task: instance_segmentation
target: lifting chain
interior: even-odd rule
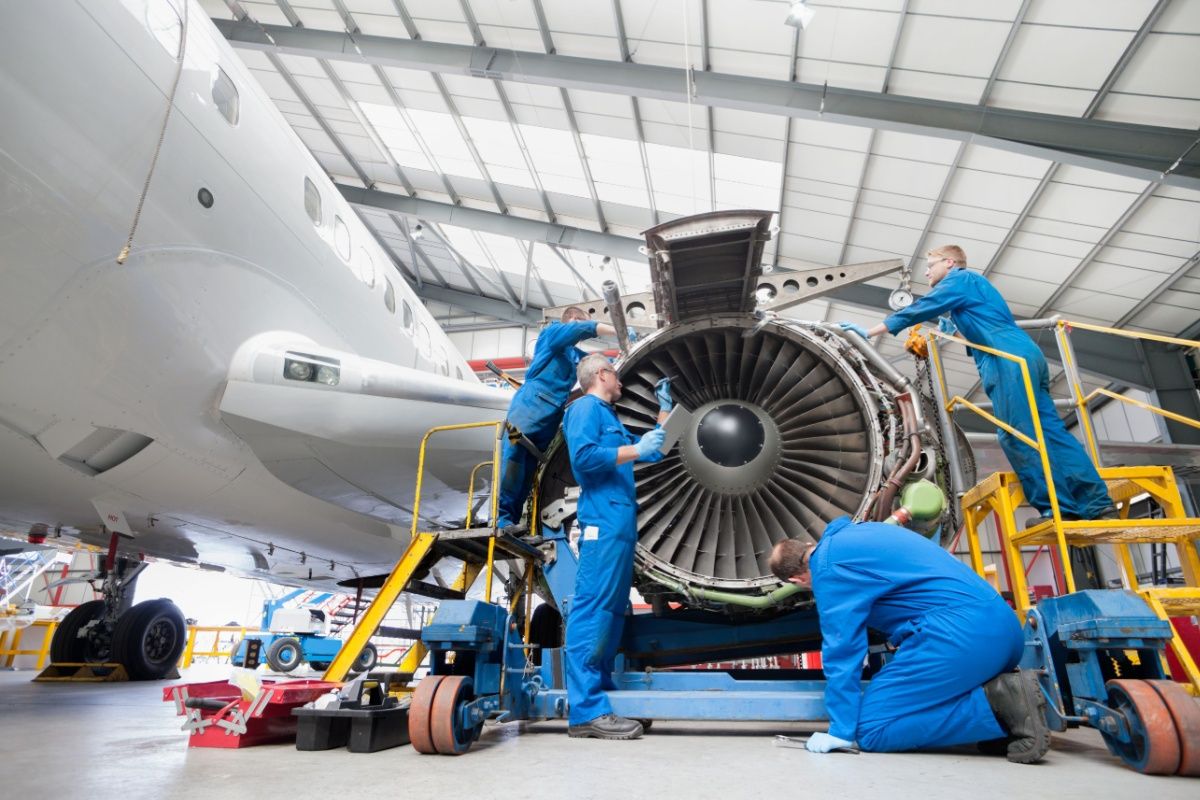
[[[944,489],[948,497],[947,510],[947,521],[951,530],[951,536],[957,535],[961,523],[959,499],[955,493],[948,459],[946,455],[944,436],[955,435],[954,430],[943,431],[939,424],[932,425],[937,454],[936,473],[938,482]],[[914,357],[918,379],[918,392],[926,419],[933,421],[940,419],[933,389],[933,372],[928,357]]]

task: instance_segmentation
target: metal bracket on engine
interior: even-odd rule
[[[581,491],[580,487],[574,486],[566,489],[563,497],[549,504],[542,509],[541,516],[543,525],[553,529],[559,528],[567,518],[576,514],[578,502]]]

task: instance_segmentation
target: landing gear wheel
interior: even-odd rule
[[[309,661],[309,667],[313,670],[322,673],[328,669],[330,662],[317,662]]]
[[[378,660],[378,654],[377,650],[373,644],[368,643],[359,654],[355,660],[351,668],[351,673],[363,673],[368,672],[375,667]]]
[[[1171,714],[1179,742],[1180,752],[1180,764],[1176,774],[1183,776],[1200,777],[1200,700],[1195,699],[1179,684],[1171,680],[1153,680],[1148,682],[1158,693]]]
[[[123,665],[131,680],[160,680],[173,672],[184,648],[187,636],[186,622],[180,609],[169,599],[161,598],[136,604],[119,617],[113,633],[112,658]]]
[[[109,652],[99,652],[90,638],[79,638],[78,633],[83,627],[103,614],[104,600],[94,600],[79,605],[68,613],[57,626],[50,646],[50,659],[52,663],[78,663],[89,662],[96,663],[108,660]]]
[[[266,651],[266,660],[271,669],[278,672],[287,673],[297,668],[303,661],[301,642],[295,637],[286,637],[275,640]]]
[[[1102,731],[1102,735],[1110,749],[1132,768],[1144,774],[1174,774],[1180,765],[1180,747],[1171,713],[1160,695],[1148,681],[1135,679],[1112,680],[1107,683],[1109,707],[1124,715],[1130,731],[1131,742],[1122,742]]]
[[[422,754],[436,754],[437,750],[432,738],[430,721],[433,703],[437,689],[445,676],[435,675],[428,675],[418,683],[412,699],[409,712],[409,735],[413,749]]]
[[[434,745],[439,753],[445,755],[459,755],[466,752],[480,735],[482,728],[482,722],[468,728],[463,726],[460,714],[461,706],[475,698],[472,681],[467,676],[447,676],[439,684],[433,702],[430,719],[431,732]]]

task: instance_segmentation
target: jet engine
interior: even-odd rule
[[[828,521],[845,514],[860,519],[886,519],[903,484],[918,479],[935,480],[952,497],[945,444],[947,420],[940,418],[933,403],[861,338],[825,323],[791,320],[777,314],[783,308],[900,268],[896,261],[763,275],[759,267],[763,246],[770,236],[768,211],[710,213],[668,223],[646,232],[654,288],[653,307],[658,329],[629,348],[616,365],[623,388],[617,412],[629,431],[637,436],[654,426],[659,411],[653,385],[662,377],[671,378],[674,401],[692,414],[677,444],[661,462],[635,465],[639,531],[634,584],[656,606],[668,602],[734,611],[789,606],[811,599],[774,578],[766,563],[774,543],[786,538],[818,539]],[[550,451],[539,480],[538,510],[545,526],[573,525],[577,492],[565,445]],[[974,480],[968,445],[958,433],[953,446],[967,486]],[[622,304],[611,303],[601,311],[621,331],[624,325]],[[926,535],[939,535],[953,509],[927,525]]]

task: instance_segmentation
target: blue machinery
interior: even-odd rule
[[[1038,671],[1048,700],[1048,725],[1057,731],[1083,724],[1098,728],[1111,751],[1132,767],[1146,773],[1200,775],[1200,707],[1182,687],[1164,675],[1161,654],[1174,633],[1140,596],[1127,591],[1091,590],[1043,600],[1029,613],[1025,627],[1026,649],[1021,667]],[[636,614],[628,617],[611,701],[616,714],[639,719],[761,721],[824,721],[823,681],[815,674],[784,670],[734,671],[665,669],[681,665],[815,649],[820,637],[814,609],[800,609],[767,619],[735,620],[709,612],[681,610],[662,615]],[[488,718],[507,721],[565,718],[568,713],[560,647],[527,646],[518,617],[503,606],[476,600],[444,601],[421,637],[430,654],[430,675],[417,685],[410,713],[410,734],[414,747],[424,753],[459,754],[468,750]],[[567,614],[577,562],[561,531],[545,530],[555,557],[541,568],[547,585]]]

